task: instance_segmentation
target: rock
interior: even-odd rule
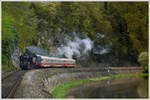
[[[12,55],[12,57],[11,55],[13,65],[17,68],[21,67],[20,66],[19,56],[21,55],[21,52],[19,48],[17,46],[17,48]]]

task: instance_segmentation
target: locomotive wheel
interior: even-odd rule
[[[25,68],[21,67],[22,70],[25,70],[23,69]]]
[[[37,65],[32,68],[38,69],[40,67]]]

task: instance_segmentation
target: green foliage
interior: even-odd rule
[[[2,70],[4,70],[8,72],[9,72],[17,68],[11,64],[9,67],[5,65],[2,65]]]
[[[89,82],[89,80],[74,80],[76,81],[71,81],[67,83],[63,84],[60,85],[55,88],[52,93],[54,99],[55,98],[65,98],[65,94],[68,88],[69,88],[73,86],[80,85],[84,83]]]
[[[2,54],[2,64],[6,64],[8,60],[5,54]]]
[[[29,4],[31,3],[23,2],[2,2],[2,64],[7,68],[2,68],[5,70],[10,69],[12,68],[8,68],[12,66],[11,56],[15,49],[18,47],[22,49],[23,52],[25,48],[25,47],[29,45],[33,45],[37,44],[37,37],[38,32],[36,31],[37,25],[36,19],[31,9],[30,11]]]
[[[4,64],[6,64],[6,60],[9,60],[11,56],[11,55],[13,52],[14,51],[19,39],[18,32],[17,32],[15,27],[14,24],[14,18],[6,13],[4,11],[2,14],[2,24],[3,22],[2,27],[2,45],[3,43],[2,48],[2,59],[3,57],[2,62]]]
[[[127,30],[129,33],[129,37],[131,40],[133,44],[133,48],[136,48],[138,53],[138,54],[144,50],[148,50],[148,26],[147,28],[148,22],[148,3],[143,3],[145,2],[140,3],[136,2],[134,3],[130,3],[132,4],[126,3],[124,3],[124,6],[121,11],[121,15],[125,20],[127,24]]]
[[[65,98],[65,95],[68,89],[74,86],[81,85],[88,82],[98,81],[103,80],[115,78],[126,77],[131,77],[138,76],[145,77],[149,75],[145,73],[129,73],[127,74],[117,74],[109,76],[102,76],[98,78],[91,78],[83,80],[77,80],[66,82],[68,83],[61,84],[57,86],[56,87],[52,92],[53,98]]]
[[[105,45],[112,44],[111,53],[114,57],[119,59],[120,64],[122,59],[122,61],[128,60],[132,62],[131,59],[137,64],[138,55],[143,51],[148,51],[148,2],[2,2],[2,56],[4,60],[3,63],[5,63],[8,58],[12,53],[15,47],[19,47],[23,52],[26,46],[32,45],[39,46],[45,49],[50,50],[51,47],[56,47],[56,39],[60,44],[64,42],[65,35],[71,35],[71,32],[76,31],[81,38],[85,35],[89,36],[94,42],[94,46],[101,45]],[[97,38],[97,32],[105,35],[104,39]],[[100,59],[99,57],[96,59]],[[110,57],[105,57],[108,58]]]
[[[24,2],[3,2],[2,5],[2,11],[3,13],[7,13],[7,15],[4,14],[3,17],[3,23],[4,23],[8,22],[6,20],[7,16],[11,16],[11,19],[13,19],[13,22],[11,21],[10,23],[12,24],[13,23],[13,25],[18,33],[19,33],[19,37],[20,37],[18,41],[19,41],[19,42],[18,46],[23,50],[24,50],[26,46],[34,44],[36,45],[37,43],[38,38],[37,40],[38,35],[37,37],[38,34],[37,29],[36,31],[38,21],[32,9],[30,9],[30,3]],[[4,31],[4,32],[1,33],[6,34],[8,33]],[[5,25],[3,28],[6,28]],[[6,29],[2,29],[4,30]]]
[[[148,72],[148,53],[146,52],[141,52],[139,56],[138,61],[145,71],[146,72]]]

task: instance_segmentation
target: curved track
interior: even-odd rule
[[[95,72],[100,71],[104,73],[104,74],[109,72],[110,73],[114,73],[114,70],[116,73],[135,72],[140,71],[143,69],[140,67],[108,67],[102,68],[96,67],[98,68],[49,68],[33,69],[33,71],[36,70],[41,70],[39,71],[44,72],[45,77],[51,76],[62,73],[69,73],[80,72],[78,73],[83,72]],[[2,78],[2,98],[15,98],[15,96],[17,93],[21,85],[20,84],[24,75],[27,71],[23,70],[19,71],[17,71],[11,74],[6,76],[7,77]],[[33,89],[30,90],[27,86],[27,90],[28,92],[26,93],[30,94],[32,98],[33,94],[31,95],[31,91],[35,90]],[[37,82],[37,85],[36,83],[35,87],[41,86],[41,85],[42,82]],[[37,96],[38,98],[37,93],[35,97],[36,97],[37,99]],[[41,93],[42,89],[41,89],[40,94],[43,94]],[[34,86],[32,86],[30,87],[34,88]],[[29,73],[31,71],[30,69]],[[31,77],[33,77],[32,74]],[[23,89],[23,87],[20,88]],[[35,91],[37,92],[39,90]]]
[[[6,77],[2,78],[2,98],[13,98],[13,96],[15,93],[17,89],[21,82],[22,78],[22,77],[26,71],[19,71],[15,72],[11,74]]]

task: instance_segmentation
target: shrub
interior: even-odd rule
[[[148,72],[148,52],[141,52],[139,56],[138,61],[143,68],[145,72]]]

